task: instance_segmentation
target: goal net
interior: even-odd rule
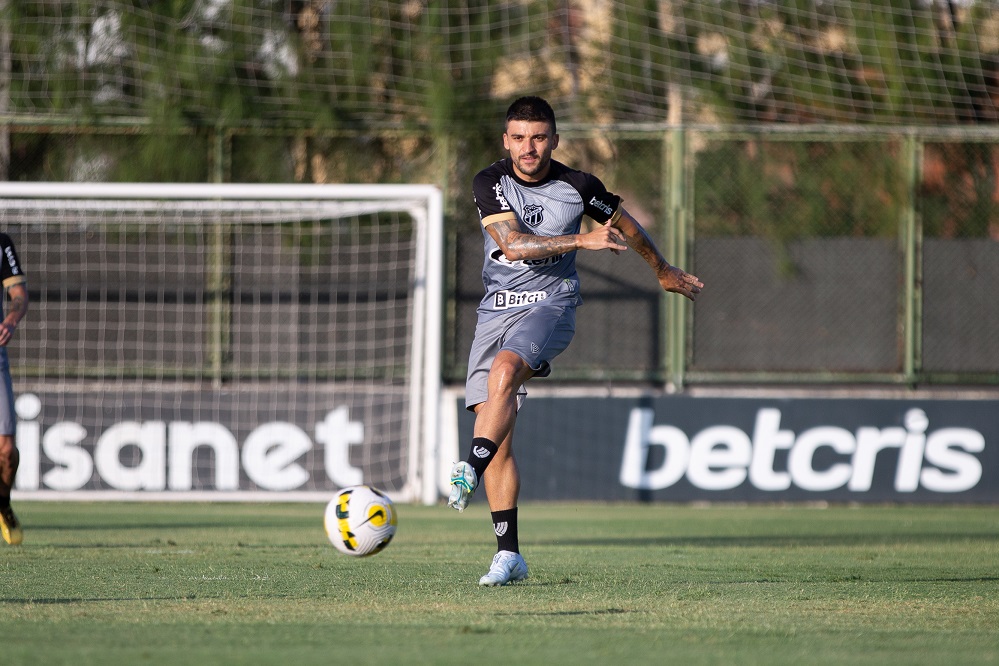
[[[0,183],[0,227],[13,239],[28,279],[30,312],[9,350],[15,389],[21,462],[15,491],[26,496],[128,494],[143,498],[321,499],[342,486],[370,483],[402,501],[434,501],[436,489],[423,457],[433,455],[440,384],[439,364],[442,225],[441,196],[435,187],[418,185],[220,185]]]

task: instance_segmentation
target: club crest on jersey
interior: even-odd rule
[[[538,227],[543,221],[544,208],[538,204],[529,204],[523,208],[523,219],[526,224],[531,227]]]

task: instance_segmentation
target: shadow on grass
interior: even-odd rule
[[[949,543],[963,541],[999,542],[999,534],[991,532],[960,533],[956,532],[864,534],[816,535],[764,535],[641,537],[571,538],[552,541],[532,541],[536,545],[550,545],[591,547],[636,546],[734,548],[746,547],[831,546],[874,546],[916,544]]]
[[[171,529],[260,529],[272,528],[284,530],[315,527],[316,520],[289,521],[276,519],[270,520],[254,520],[243,523],[199,521],[195,522],[174,521],[170,522],[104,523],[96,522],[61,524],[44,523],[44,524],[29,523],[25,524],[26,529],[30,528],[32,532],[59,531],[95,531],[104,530],[109,531],[130,530]]]
[[[569,611],[567,610],[559,611],[531,611],[499,612],[495,614],[498,616],[546,616],[551,617],[574,616],[594,616],[617,615],[633,613],[642,613],[647,611],[614,608],[608,608],[604,609],[580,610]]]
[[[104,597],[54,598],[24,598],[0,599],[0,607],[7,605],[68,605],[86,603],[100,603],[139,602],[162,601],[169,602],[188,601],[192,602],[249,599],[261,599],[268,600],[289,598],[288,595],[268,595],[264,597],[253,597],[245,595],[234,596],[230,595],[209,596],[205,595],[184,595],[182,596],[131,597]]]

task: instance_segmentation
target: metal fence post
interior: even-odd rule
[[[667,224],[659,236],[665,244],[667,261],[682,267],[686,265],[687,217],[687,189],[688,175],[686,171],[686,132],[681,126],[666,130],[664,145],[666,154],[664,161],[667,166],[666,198]],[[682,298],[664,292],[661,297],[666,320],[664,325],[668,383],[673,391],[682,389],[685,381],[687,328],[685,318],[685,304]]]
[[[922,274],[922,224],[916,208],[919,197],[918,189],[921,182],[924,140],[911,132],[906,136],[907,182],[908,199],[900,224],[900,238],[903,256],[904,283],[901,316],[903,351],[902,370],[906,381],[911,387],[916,384],[921,368]]]

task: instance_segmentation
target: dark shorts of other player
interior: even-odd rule
[[[16,417],[14,405],[14,396],[8,356],[6,348],[0,347],[0,435],[14,435],[16,431]]]
[[[566,305],[541,305],[512,311],[502,315],[479,318],[470,353],[465,397],[466,409],[472,411],[476,405],[485,401],[488,396],[488,376],[492,363],[499,351],[506,350],[516,353],[535,371],[535,377],[547,377],[551,372],[551,362],[568,347],[574,335],[576,323],[575,307]],[[527,394],[526,386],[521,386],[518,391],[518,410],[522,405]]]

